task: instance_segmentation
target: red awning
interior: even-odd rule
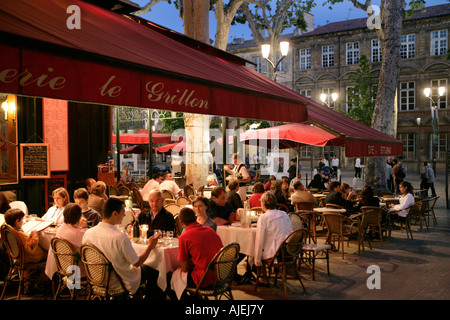
[[[119,141],[120,139],[120,143],[127,144],[149,144],[149,135],[147,129],[142,129],[132,133],[126,133],[120,134]],[[152,140],[153,144],[164,144],[171,143],[175,141],[179,141],[184,138],[181,136],[173,136],[169,134],[165,134],[154,132],[152,132]],[[112,133],[112,143],[116,143],[116,135]]]
[[[296,148],[306,145],[323,146],[341,146],[345,142],[332,134],[322,129],[307,123],[301,124],[288,124],[274,127],[258,129],[259,130],[248,130],[240,135],[240,141],[248,144],[257,145],[261,147],[273,148],[273,146],[277,146],[279,149]]]
[[[134,145],[129,147],[122,149],[120,151],[121,154],[142,154],[146,151],[145,150],[143,146],[135,145]],[[153,153],[155,153],[155,149],[153,147]]]
[[[344,141],[345,153],[345,157],[366,157],[389,156],[398,156],[403,154],[403,142],[354,120],[311,99],[308,99],[308,122],[313,124],[333,134]]]
[[[172,151],[181,152],[185,151],[186,147],[186,146],[185,142],[176,142],[178,143],[174,143],[161,146],[157,148],[156,149],[157,152],[162,153],[171,154]]]
[[[0,92],[111,105],[132,106],[184,112],[301,123],[307,120],[307,111],[304,97],[245,66],[244,60],[144,20],[117,14],[78,0],[18,0],[14,1],[3,1],[0,7]],[[76,5],[80,10],[80,29],[68,29],[67,24],[74,13],[66,13],[70,5]]]

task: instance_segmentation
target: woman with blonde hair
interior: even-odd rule
[[[54,205],[48,209],[48,211],[42,217],[43,220],[51,222],[55,224],[59,224],[63,223],[63,212],[66,205],[70,202],[70,198],[69,194],[65,188],[61,187],[56,189],[52,192],[52,196],[54,200]]]

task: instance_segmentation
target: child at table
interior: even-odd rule
[[[22,242],[23,246],[25,250],[25,263],[36,263],[46,259],[47,251],[42,248],[39,244],[39,236],[35,230],[29,234],[25,233],[22,229],[24,223],[24,219],[23,219],[25,215],[22,210],[17,208],[13,208],[6,211],[4,216],[5,222],[16,230]]]

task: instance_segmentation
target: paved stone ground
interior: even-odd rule
[[[298,281],[294,279],[288,281],[288,300],[450,300],[450,244],[449,231],[450,221],[449,212],[446,208],[445,197],[445,178],[439,176],[436,188],[437,193],[441,196],[436,205],[435,210],[438,224],[418,232],[418,226],[413,226],[413,240],[408,241],[405,232],[393,230],[391,241],[383,241],[383,247],[379,242],[373,241],[373,251],[367,250],[358,257],[356,241],[351,241],[349,247],[345,247],[345,257],[343,260],[340,252],[332,252],[330,256],[330,268],[331,274],[327,276],[325,261],[318,260],[316,270],[316,281],[312,280],[311,273],[306,267],[302,267],[302,278],[309,294],[304,294]],[[282,282],[279,281],[276,287],[254,289],[254,285],[245,285],[233,286],[233,293],[235,300],[284,300],[284,295],[282,289]],[[371,275],[367,273],[367,268],[372,265],[379,266],[381,273],[381,288],[369,290],[366,284],[367,280]],[[47,295],[37,295],[33,296],[23,296],[23,300],[47,300],[52,298]],[[352,183],[352,174],[351,169],[343,172],[342,182]],[[405,179],[412,182],[413,186],[419,187],[419,176],[412,176]],[[14,299],[15,290],[8,290],[7,299]],[[319,238],[319,243],[323,242],[324,238]],[[239,265],[240,270],[244,265]]]

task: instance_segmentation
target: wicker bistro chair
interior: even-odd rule
[[[428,199],[424,199],[422,200],[416,201],[415,204],[417,204],[419,209],[417,212],[413,212],[411,219],[415,219],[415,224],[419,223],[420,229],[421,232],[423,228],[423,223],[424,223],[428,231],[428,225],[427,216],[429,213],[429,201]]]
[[[439,197],[440,196],[436,196],[434,197],[429,199],[429,210],[427,214],[428,218],[428,225],[430,225],[430,224],[429,220],[430,214],[433,220],[434,226],[437,226],[437,220],[434,212],[434,208],[437,201]]]
[[[46,259],[37,263],[25,263],[25,250],[19,235],[16,230],[7,224],[6,223],[0,226],[0,231],[1,237],[8,255],[10,264],[10,268],[5,280],[0,300],[3,300],[6,289],[9,282],[15,281],[19,282],[17,297],[17,300],[20,300],[21,292],[24,285],[25,277],[25,273],[29,271],[28,276],[37,271],[45,269]]]
[[[374,232],[378,232],[381,245],[383,245],[383,229],[381,223],[382,211],[382,207],[364,206],[360,208],[363,214],[369,211],[372,211],[372,214],[365,219],[368,219],[367,224],[368,222],[368,229],[371,229],[373,233]],[[374,229],[379,229],[377,230]]]
[[[311,212],[309,213],[302,213],[301,217],[308,230],[308,243],[305,241],[302,247],[301,258],[301,262],[307,262],[311,265],[312,275],[313,280],[315,280],[315,265],[316,259],[321,259],[326,259],[327,265],[327,271],[328,275],[330,274],[329,263],[329,250],[331,249],[331,245],[327,244],[317,244],[315,237],[311,237],[311,224],[315,222],[315,212]],[[325,257],[319,258],[318,255],[322,253]]]
[[[143,199],[142,195],[138,188],[134,187],[132,190],[132,194],[133,202],[136,203],[137,207],[142,210],[146,207],[148,207],[148,201],[146,205],[146,203]]]
[[[55,292],[53,281],[52,285],[54,296],[55,301],[60,293],[61,294],[66,287],[69,291],[71,300],[75,300],[75,290],[77,286],[81,289],[82,285],[86,290],[86,281],[81,279],[70,279],[73,273],[68,271],[71,266],[78,266],[78,264],[81,259],[80,253],[75,250],[71,243],[65,240],[58,237],[56,237],[51,240],[51,248],[54,255],[57,267],[57,272],[59,280],[57,288]],[[69,283],[72,285],[68,285],[68,281],[72,281]]]
[[[294,205],[295,212],[308,212],[312,211],[315,206],[314,203],[310,202],[296,202]]]
[[[279,203],[277,203],[276,206],[277,209],[283,211],[284,211],[288,214],[289,214],[289,210],[290,211],[287,205]]]
[[[213,258],[208,265],[197,287],[186,287],[186,293],[188,296],[201,298],[208,301],[208,297],[213,297],[218,301],[223,295],[230,300],[234,300],[231,289],[231,285],[239,256],[240,247],[238,243],[230,243],[230,244],[222,248]],[[211,286],[205,287],[202,285],[209,273],[212,273],[213,283]]]
[[[186,185],[184,188],[184,196],[188,197],[188,199],[191,195],[195,196],[195,190],[192,185]]]
[[[416,216],[416,215],[420,214],[420,210],[418,204],[416,203],[406,209],[408,210],[406,217],[403,219],[399,217],[396,211],[390,211],[390,217],[391,222],[395,224],[396,221],[397,223],[397,228],[398,226],[400,230],[406,230],[406,232],[408,240],[413,239],[413,237],[411,227],[411,218]],[[397,219],[393,219],[393,216],[397,216]],[[391,234],[391,230],[389,230],[389,238]]]
[[[183,197],[178,197],[176,200],[176,204],[181,205],[187,205],[191,204],[191,200],[189,198],[185,197],[181,196]]]
[[[308,233],[306,229],[302,228],[294,231],[287,235],[272,258],[262,261],[262,268],[266,268],[268,272],[268,278],[270,279],[273,270],[275,274],[274,281],[274,285],[276,285],[278,277],[278,273],[280,272],[284,287],[284,296],[287,297],[287,272],[289,268],[293,268],[300,283],[305,293],[308,293],[301,279],[298,263],[304,241]],[[256,291],[262,271],[258,270],[255,287]]]
[[[180,212],[181,208],[180,204],[172,203],[164,206],[165,209],[169,212],[175,217]]]
[[[333,241],[333,247],[337,236],[338,244],[337,251],[342,243],[342,259],[344,259],[344,238],[347,238],[347,246],[349,246],[350,239],[354,234],[359,235],[358,230],[357,221],[352,221],[347,217],[340,214],[332,213],[323,213],[323,218],[324,218],[327,229],[326,243],[330,245]],[[358,254],[360,252],[358,247]],[[348,224],[343,222],[349,222]]]
[[[88,301],[97,298],[101,300],[122,299],[127,298],[129,294],[122,280],[113,268],[112,264],[104,255],[100,250],[93,245],[89,244],[83,244],[80,249],[81,255],[81,260],[85,268],[87,279],[89,286]],[[120,284],[120,288],[112,290],[110,287],[111,279],[117,279]]]

